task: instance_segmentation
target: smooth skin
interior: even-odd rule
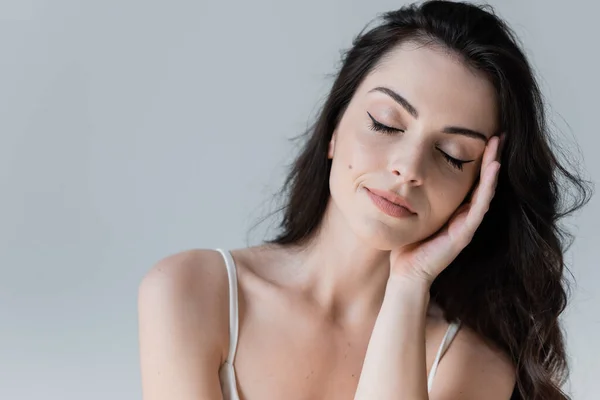
[[[509,399],[515,383],[515,369],[508,357],[466,327],[462,327],[438,367],[431,393],[427,394],[426,377],[448,325],[437,305],[429,300],[429,285],[468,243],[488,209],[497,182],[499,145],[494,90],[489,82],[443,50],[406,44],[398,48],[361,83],[332,136],[328,156],[332,161],[330,180],[331,198],[315,241],[299,249],[268,245],[232,250],[238,268],[240,331],[235,366],[241,399],[318,399],[336,400],[389,399]],[[157,263],[141,281],[138,297],[141,368],[144,400],[222,400],[218,372],[229,351],[228,281],[223,258],[215,250],[194,249],[169,256]],[[366,188],[394,191],[412,203],[417,216],[397,219],[381,212],[365,193]],[[448,126],[465,128],[481,133],[484,138],[448,132]],[[398,129],[391,134],[371,129],[374,121]],[[459,168],[445,156],[468,161]],[[395,92],[409,103],[399,103]]]

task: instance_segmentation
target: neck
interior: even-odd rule
[[[389,250],[381,250],[371,246],[355,234],[333,202],[329,201],[322,223],[312,240],[295,254],[295,263],[298,267],[301,289],[314,299],[328,314],[345,319],[361,318],[365,313],[371,313],[381,306],[389,274]]]

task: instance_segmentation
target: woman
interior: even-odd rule
[[[163,258],[144,278],[139,291],[141,365],[144,399],[290,399],[567,399],[560,387],[566,375],[566,356],[558,318],[566,303],[563,270],[564,234],[557,225],[558,218],[582,206],[589,199],[585,182],[561,166],[550,149],[541,96],[529,64],[506,25],[490,11],[469,4],[431,1],[384,14],[380,25],[355,38],[319,116],[289,174],[284,190],[287,195],[280,235],[258,247],[233,250],[190,250]],[[559,178],[582,196],[570,209],[559,211]]]

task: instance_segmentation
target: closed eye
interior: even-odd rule
[[[455,168],[462,171],[463,169],[463,165],[467,163],[469,163],[474,161],[476,160],[460,160],[453,157],[442,151],[438,148],[437,150],[439,151],[450,165]]]
[[[403,132],[405,131],[401,129],[388,126],[381,123],[375,119],[373,117],[368,111],[367,113],[368,115],[371,120],[371,124],[369,125],[370,129],[371,129],[375,131],[390,135],[399,132]]]
[[[387,135],[391,135],[399,132],[403,133],[406,132],[402,129],[391,127],[383,124],[378,121],[368,112],[367,113],[371,120],[371,124],[369,126],[372,130],[383,133]],[[472,162],[476,160],[463,160],[457,159],[449,155],[440,149],[438,147],[437,149],[451,166],[454,168],[462,171],[464,164]]]

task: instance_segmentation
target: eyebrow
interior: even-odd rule
[[[377,91],[385,94],[392,98],[397,103],[401,106],[411,115],[416,119],[418,119],[419,113],[413,105],[401,95],[389,88],[385,87],[375,87],[369,91],[369,93]],[[442,131],[443,133],[452,134],[458,134],[481,140],[487,142],[488,139],[486,135],[480,132],[474,130],[461,127],[451,126],[445,126]]]

